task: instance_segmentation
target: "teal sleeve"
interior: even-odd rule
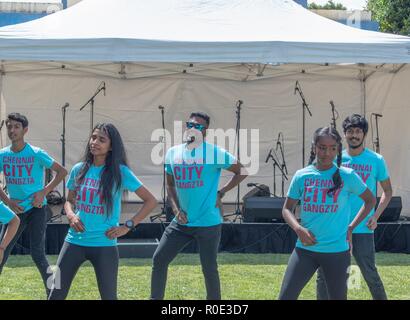
[[[133,192],[137,191],[143,184],[129,168],[125,166],[121,166],[122,172],[122,180],[123,178],[122,185],[123,189]]]
[[[16,217],[16,216],[10,208],[6,206],[3,202],[0,202],[0,223],[5,224],[7,224]]]
[[[40,162],[45,168],[50,169],[53,165],[55,161],[47,152],[41,149],[40,149],[38,153],[37,152],[37,156]]]
[[[347,177],[347,181],[346,181],[348,189],[348,191],[358,196],[359,196],[365,192],[367,188],[366,184],[363,181],[359,176],[359,175],[352,171]]]
[[[77,165],[73,167],[70,172],[69,177],[66,183],[66,186],[68,190],[75,191],[76,187],[76,178],[78,170],[79,167]]]
[[[288,190],[287,197],[292,199],[299,200],[302,198],[303,190],[300,186],[300,178],[297,172],[293,177]]]
[[[222,169],[226,169],[230,168],[233,164],[237,163],[236,157],[224,149],[219,147],[216,147],[216,154],[214,158],[217,167]]]
[[[383,157],[381,157],[378,163],[378,168],[377,177],[377,181],[384,181],[388,179],[389,178],[389,174],[388,170],[387,165]]]

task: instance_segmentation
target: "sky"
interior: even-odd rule
[[[362,8],[366,6],[366,0],[333,0],[333,2],[337,3],[341,3],[348,9],[364,9]],[[327,3],[329,1],[327,0],[308,0],[308,3],[314,2],[317,4],[322,5]]]

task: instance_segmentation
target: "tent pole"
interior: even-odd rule
[[[361,71],[360,81],[361,89],[361,112],[365,117],[366,115],[367,110],[366,105],[366,73],[365,71]]]
[[[1,119],[5,119],[6,115],[5,104],[3,94],[3,80],[5,73],[3,67],[3,65],[1,65],[0,70],[0,147],[2,148],[4,147],[5,135],[4,131],[2,130],[4,123],[1,123]]]

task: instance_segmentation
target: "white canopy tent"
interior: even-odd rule
[[[124,61],[147,62],[197,62],[298,63],[342,63],[346,62],[381,63],[401,63],[410,59],[408,38],[349,28],[339,23],[328,20],[308,11],[290,0],[236,0],[232,1],[220,0],[156,0],[152,1],[112,0],[86,0],[67,10],[24,24],[6,27],[1,30],[0,59],[83,61],[101,61],[120,62]]]
[[[406,88],[410,75],[410,38],[354,29],[313,14],[292,1],[280,0],[155,0],[149,1],[123,0],[85,0],[70,8],[30,23],[0,28],[0,93],[1,119],[9,112],[19,111],[28,115],[30,122],[30,141],[46,149],[60,160],[61,106],[70,101],[67,122],[67,167],[78,161],[89,132],[89,114],[79,109],[93,94],[101,81],[106,81],[107,95],[96,97],[95,121],[110,121],[118,126],[124,137],[132,167],[145,183],[160,199],[162,167],[151,160],[159,141],[152,141],[152,133],[162,125],[158,105],[166,107],[166,127],[174,132],[174,120],[185,121],[190,112],[199,109],[211,114],[211,127],[229,129],[235,126],[235,102],[243,99],[242,129],[259,129],[259,150],[255,149],[256,136],[248,135],[248,152],[259,165],[259,169],[248,181],[272,185],[272,167],[264,161],[269,148],[275,145],[278,133],[283,131],[285,138],[285,152],[290,176],[301,167],[302,109],[299,97],[294,94],[295,81],[299,80],[314,117],[307,117],[306,144],[308,149],[313,130],[330,122],[331,115],[329,101],[333,100],[339,112],[338,128],[344,117],[354,112],[369,115],[373,112],[383,113],[380,126],[382,152],[390,166],[395,194],[403,196],[405,212],[410,213],[410,173],[405,161],[410,156],[405,138],[410,135],[405,122],[410,112],[407,103],[410,93]],[[399,136],[389,128],[403,125]],[[278,173],[276,194],[280,194],[280,177]],[[250,189],[242,187],[242,195]],[[177,142],[168,138],[168,144]],[[234,200],[233,192],[228,199]]]

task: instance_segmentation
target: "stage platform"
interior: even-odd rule
[[[223,223],[222,234],[220,248],[220,252],[237,253],[291,253],[295,245],[296,239],[296,235],[288,225],[284,223]],[[380,223],[375,233],[375,242],[377,251],[381,251],[395,253],[410,253],[410,222],[406,221],[391,223]],[[67,224],[55,223],[49,223],[47,228],[46,243],[46,253],[50,255],[57,255],[61,248],[69,227]],[[163,232],[168,223],[142,223],[131,233],[121,239],[160,239]],[[30,245],[28,236],[25,233],[13,250],[11,254],[28,254]],[[183,250],[184,253],[193,253],[197,252],[197,246],[194,241]]]

